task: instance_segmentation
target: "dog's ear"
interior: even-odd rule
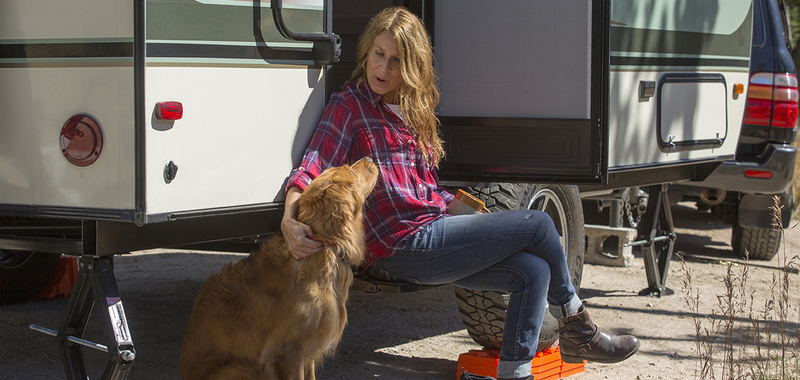
[[[324,197],[326,192],[333,184],[332,181],[325,181],[316,183],[312,186],[307,187],[301,194],[299,201],[301,205],[304,204],[310,204],[315,203],[319,201]]]
[[[300,211],[303,215],[304,223],[309,224],[315,232],[315,234],[324,234],[329,235],[334,231],[338,229],[337,225],[344,223],[351,219],[359,208],[359,201],[350,184],[345,182],[333,180],[323,187],[314,190],[312,194],[300,203]]]
[[[356,179],[351,171],[346,167],[326,173],[324,184],[316,184],[321,186],[309,186],[303,194],[299,206],[298,221],[311,227],[315,235],[333,238],[342,234],[342,229],[353,224],[353,219],[360,216],[360,212],[363,206],[363,197],[353,190]],[[309,192],[308,196],[304,198],[305,192]]]
[[[312,182],[302,193],[298,201],[298,211],[297,220],[307,224],[312,214],[317,213],[313,210],[317,209],[319,204],[324,201],[328,189],[334,184],[327,180],[315,180],[316,183]]]

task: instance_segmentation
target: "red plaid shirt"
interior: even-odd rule
[[[333,94],[320,122],[309,143],[300,166],[291,172],[286,189],[295,186],[302,190],[326,168],[352,163],[367,155],[378,165],[380,173],[376,187],[366,202],[365,213],[365,230],[367,249],[367,265],[382,257],[391,256],[407,237],[445,215],[447,205],[454,196],[438,185],[438,178],[434,168],[428,165],[416,141],[402,120],[388,109],[381,95],[373,93],[365,80],[358,87],[351,81],[339,92]]]

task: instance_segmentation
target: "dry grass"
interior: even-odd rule
[[[800,332],[797,317],[788,315],[793,301],[789,299],[789,280],[790,268],[797,266],[799,258],[795,255],[789,258],[784,243],[778,261],[783,264],[783,270],[776,270],[766,294],[757,294],[748,284],[751,267],[748,263],[737,268],[730,262],[722,279],[726,290],[721,294],[716,295],[716,304],[712,306],[711,318],[702,318],[701,290],[693,286],[691,269],[682,261],[683,279],[683,298],[694,321],[698,362],[697,378],[707,380],[714,379],[737,380],[800,380]],[[784,232],[780,222],[781,218],[780,200],[777,196],[772,210],[774,230]]]

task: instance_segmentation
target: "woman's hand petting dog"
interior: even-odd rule
[[[322,250],[323,244],[317,241],[311,240],[308,236],[313,236],[313,232],[310,226],[299,222],[296,219],[298,205],[297,201],[302,193],[298,189],[293,187],[288,192],[286,198],[287,207],[281,223],[281,228],[286,248],[293,259],[300,260],[305,258]]]
[[[307,236],[313,236],[313,232],[309,226],[295,220],[283,221],[281,227],[284,238],[286,249],[294,260],[301,260],[311,255],[321,251],[323,244],[317,241],[312,240]]]

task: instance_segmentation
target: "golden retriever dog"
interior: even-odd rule
[[[365,158],[353,164],[328,169],[310,183],[300,196],[297,220],[310,226],[315,234],[313,238],[324,243],[323,251],[298,261],[294,260],[285,248],[283,236],[279,233],[272,236],[257,249],[235,264],[229,264],[210,278],[197,296],[181,349],[179,367],[180,379],[276,379],[315,380],[315,366],[325,355],[333,352],[341,337],[347,318],[345,306],[353,279],[351,267],[362,264],[365,249],[362,215],[364,202],[376,183],[378,171],[371,159]]]

